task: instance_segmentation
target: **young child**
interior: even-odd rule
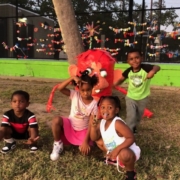
[[[136,179],[136,172],[134,171],[134,167],[135,163],[140,157],[140,148],[136,145],[134,141],[135,141],[134,136],[132,132],[122,119],[119,117],[120,105],[120,101],[118,97],[116,96],[102,96],[98,102],[100,113],[103,119],[102,119],[99,124],[97,118],[91,120],[90,137],[92,141],[96,141],[97,146],[106,154],[106,163],[108,164],[112,164],[112,162],[116,164],[119,172],[119,166],[125,168],[126,172],[126,180],[132,180]]]
[[[94,74],[91,78],[86,72],[83,72],[81,77],[71,77],[63,82],[57,87],[60,91],[60,92],[67,96],[69,96],[71,100],[71,107],[70,114],[68,118],[62,117],[59,116],[54,118],[52,122],[52,131],[54,139],[53,150],[51,154],[50,155],[50,159],[54,161],[58,159],[59,158],[59,154],[63,151],[63,144],[71,144],[79,146],[79,150],[83,155],[87,155],[88,154],[90,150],[89,141],[90,141],[88,123],[89,125],[89,119],[92,113],[97,113],[97,101],[93,99],[92,94],[92,90],[94,86],[98,83],[98,79]],[[66,87],[73,81],[74,81],[78,87],[79,90],[71,90]]]
[[[145,64],[141,64],[143,59],[142,55],[140,51],[136,49],[133,49],[127,53],[127,61],[130,66],[131,66],[122,73],[122,77],[114,84],[116,86],[120,84],[126,79],[128,78],[129,81],[128,90],[126,97],[126,123],[135,134],[137,131],[137,127],[141,120],[143,115],[144,110],[146,107],[148,101],[148,97],[150,94],[150,81],[153,77],[160,69],[160,67],[156,65]]]
[[[34,113],[33,113],[27,109],[26,109],[29,105],[29,95],[27,92],[20,90],[14,92],[11,96],[11,105],[12,109],[4,113],[0,129],[0,139],[1,141],[4,137],[5,145],[0,152],[4,153],[4,154],[9,152],[15,148],[16,146],[16,141],[13,139],[27,139],[27,142],[24,143],[30,145],[30,152],[35,152],[37,149],[36,142],[39,138],[38,133],[38,124],[35,117]]]

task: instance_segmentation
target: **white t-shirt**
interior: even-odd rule
[[[102,119],[100,123],[100,130],[103,141],[108,151],[110,152],[125,141],[125,137],[120,137],[117,133],[115,128],[115,124],[116,120],[117,120],[121,121],[125,123],[120,117],[115,117],[112,121],[108,128],[105,131],[105,126],[106,120]],[[138,146],[134,143],[129,147],[135,154],[137,159],[139,159],[140,155],[140,150],[139,146]]]
[[[97,105],[97,101],[95,100],[91,100],[93,101],[89,104],[84,104],[84,102],[83,102],[79,92],[74,90],[70,90],[70,98],[72,102],[71,103],[71,109],[70,113],[69,118],[71,122],[73,129],[78,131],[80,130],[87,129],[88,127],[89,119],[91,114],[97,114],[98,109]]]

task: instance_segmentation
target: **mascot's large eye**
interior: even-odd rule
[[[91,68],[87,68],[86,71],[89,73],[87,74],[91,74],[92,73],[92,69]]]
[[[101,70],[100,73],[100,74],[102,77],[106,77],[107,76],[107,72],[105,70]]]

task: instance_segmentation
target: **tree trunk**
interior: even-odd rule
[[[71,0],[53,0],[53,2],[55,10],[58,20],[59,25],[61,30],[63,40],[65,44],[66,54],[67,52],[68,62],[71,64],[76,64],[76,56],[84,51],[84,49],[82,41],[78,27],[73,7]]]

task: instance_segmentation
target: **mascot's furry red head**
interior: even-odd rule
[[[88,51],[81,53],[77,58],[77,65],[70,65],[69,68],[69,74],[72,76],[77,76],[75,75],[81,76],[80,72],[82,72],[86,70],[88,71],[90,76],[94,75],[95,73],[98,77],[99,82],[93,89],[93,96],[95,99],[99,99],[102,96],[107,96],[112,94],[112,88],[113,82],[120,78],[122,73],[121,70],[114,70],[115,60],[108,52],[101,50],[88,50]]]

